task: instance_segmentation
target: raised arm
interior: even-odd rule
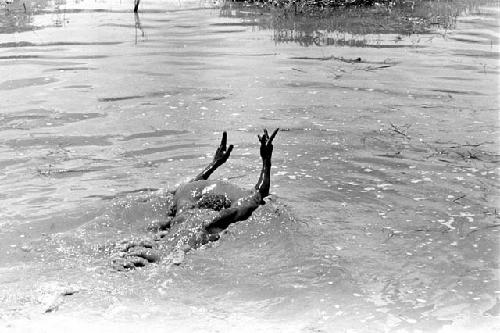
[[[227,209],[221,210],[218,217],[204,228],[210,233],[217,233],[225,229],[231,224],[248,218],[258,206],[264,203],[263,199],[269,195],[270,183],[270,178],[271,160],[273,149],[272,142],[279,129],[278,127],[269,137],[267,130],[264,128],[264,136],[258,136],[260,143],[260,153],[263,164],[258,182],[255,186],[255,191],[250,195],[241,199],[234,205]]]
[[[261,144],[260,149],[260,153],[262,160],[263,165],[261,171],[258,181],[254,188],[261,194],[262,199],[269,195],[270,183],[270,178],[271,160],[273,149],[272,140],[273,142],[274,138],[279,130],[279,128],[274,130],[270,138],[266,129],[264,129],[264,136],[257,135]]]
[[[194,178],[189,181],[190,182],[201,180],[207,180],[210,176],[216,169],[227,161],[233,148],[233,144],[227,147],[227,132],[224,130],[220,145],[217,149],[214,156],[213,161],[199,174]]]

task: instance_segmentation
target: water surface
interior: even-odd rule
[[[383,27],[371,27],[381,13],[368,10],[338,14],[334,19],[307,20],[266,10],[202,1],[143,1],[138,17],[131,13],[132,2],[106,1],[31,1],[25,10],[19,2],[0,7],[0,254],[0,292],[2,325],[14,331],[61,330],[68,328],[132,331],[170,328],[176,331],[280,331],[287,332],[484,331],[498,329],[498,28],[498,4],[461,1],[454,6],[432,7],[438,2],[417,2],[417,7],[403,9],[408,19],[401,24],[385,13]],[[114,272],[107,266],[116,242],[131,237],[148,237],[147,224],[164,216],[164,192],[191,178],[209,162],[223,130],[229,131],[229,141],[236,146],[229,162],[213,175],[249,188],[256,182],[260,165],[256,135],[264,128],[283,128],[276,139],[272,183],[273,200],[247,221],[233,225],[218,243],[190,254],[185,264],[174,268],[165,263],[130,272]],[[369,16],[363,29],[352,21],[364,13]],[[435,20],[416,22],[430,12]]]

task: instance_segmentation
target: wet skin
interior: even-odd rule
[[[264,203],[263,199],[269,195],[271,160],[273,149],[272,142],[279,129],[277,129],[269,136],[267,129],[262,136],[258,136],[260,143],[260,154],[262,161],[262,167],[258,181],[254,188],[250,190],[242,189],[233,184],[221,181],[212,181],[208,179],[215,170],[227,161],[233,148],[233,144],[227,147],[227,133],[224,132],[220,145],[216,151],[212,162],[199,174],[189,182],[178,187],[174,192],[169,216],[163,221],[151,227],[157,232],[153,240],[135,241],[124,242],[118,258],[113,258],[113,266],[118,269],[130,269],[160,261],[163,257],[167,257],[175,264],[180,264],[183,260],[185,253],[210,242],[218,240],[221,232],[227,228],[230,224],[247,219],[255,209]]]

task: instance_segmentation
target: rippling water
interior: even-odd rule
[[[143,1],[138,17],[131,13],[132,1],[33,1],[0,6],[0,237],[0,316],[6,328],[22,331],[61,330],[66,328],[122,330],[247,331],[319,332],[342,331],[483,331],[498,329],[499,302],[498,265],[498,2],[459,7],[443,2],[423,2],[411,13],[444,10],[461,14],[443,22],[443,15],[420,26],[417,15],[409,15],[400,30],[386,12],[384,28],[363,30],[351,20],[360,12],[329,19],[308,20],[250,8],[204,1]],[[192,177],[209,162],[223,130],[229,131],[229,142],[236,146],[229,162],[211,177],[226,178],[248,189],[256,182],[260,165],[256,135],[264,128],[283,128],[276,139],[272,183],[273,200],[247,221],[233,225],[218,243],[190,254],[184,266],[174,267],[162,264],[127,273],[112,272],[106,264],[115,243],[128,237],[148,237],[145,225],[164,216],[161,204],[165,191]],[[378,22],[376,14],[365,9],[371,19],[359,24]]]

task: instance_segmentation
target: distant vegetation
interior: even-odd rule
[[[472,3],[475,1],[467,0],[228,0],[225,2],[234,2],[261,5],[259,6],[294,8],[301,10],[311,9],[315,10],[325,8],[349,8],[356,7],[379,6],[393,7],[394,6],[408,6],[412,7],[422,2],[433,2],[445,4],[452,6],[455,4],[463,5],[465,3]],[[494,3],[498,3],[498,1],[492,0],[477,0],[478,3],[489,2]]]
[[[314,45],[344,45],[362,47],[381,43],[376,40],[371,41],[366,38],[375,38],[379,35],[388,34],[396,34],[395,39],[397,41],[407,35],[427,33],[438,30],[445,31],[454,28],[459,15],[477,10],[478,6],[489,3],[498,4],[498,0],[376,0],[263,0],[231,1],[227,0],[221,8],[221,16],[242,18],[247,24],[255,25],[263,29],[270,29],[274,31],[273,39],[278,43],[294,42],[305,46]]]
[[[365,6],[371,6],[377,4],[385,4],[387,5],[398,2],[404,2],[404,0],[233,0],[233,2],[260,3],[259,4],[276,6],[281,7],[286,6],[284,7],[294,6],[302,8],[309,7],[342,7]]]

